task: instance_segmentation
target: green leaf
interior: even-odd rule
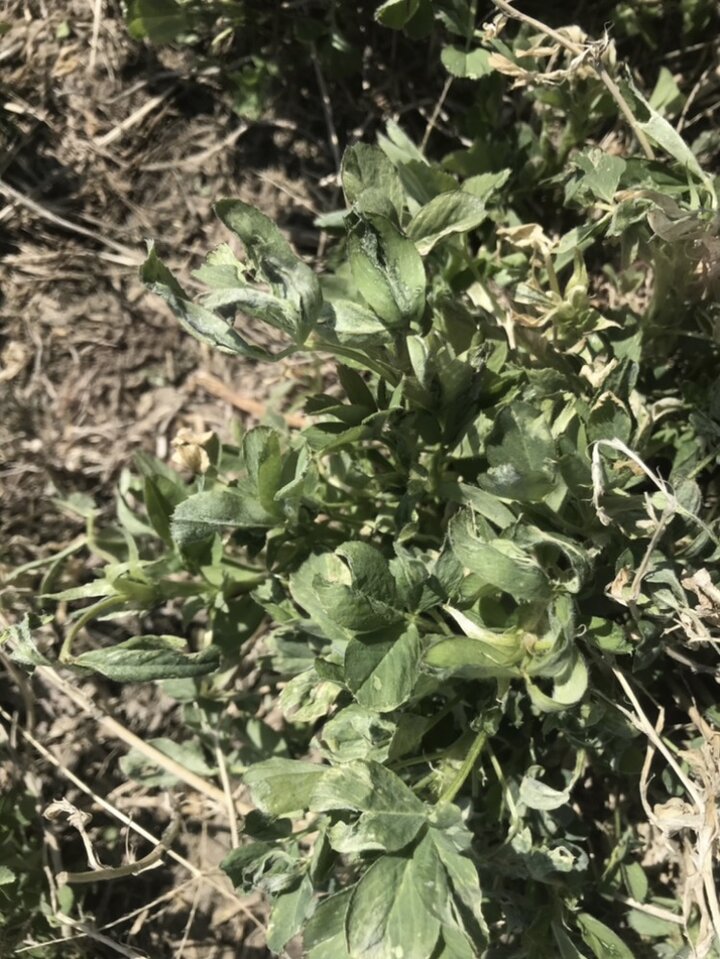
[[[519,799],[530,809],[549,811],[557,809],[569,803],[569,790],[556,790],[535,777],[534,773],[542,771],[540,767],[531,767],[521,781],[519,792]]]
[[[608,927],[588,913],[579,913],[576,917],[576,921],[584,941],[598,959],[634,959],[634,955],[625,943]]]
[[[272,355],[265,350],[251,345],[239,335],[225,319],[206,307],[193,303],[187,296],[170,271],[159,259],[152,243],[148,251],[148,256],[140,271],[141,279],[150,290],[163,298],[168,304],[183,328],[197,339],[226,353],[234,355],[238,354],[257,359],[272,359]]]
[[[9,651],[13,661],[31,670],[36,666],[49,666],[53,663],[39,650],[32,634],[32,630],[49,622],[51,617],[40,617],[26,614],[20,622],[11,625],[0,632],[0,647],[9,642]]]
[[[531,555],[509,540],[500,538],[485,540],[477,534],[469,510],[457,514],[451,521],[448,529],[451,546],[456,557],[468,571],[480,577],[483,582],[520,600],[535,600],[548,597],[551,591],[550,584],[540,565]]]
[[[225,225],[242,240],[249,258],[259,278],[269,285],[275,296],[288,305],[292,318],[292,334],[297,344],[304,343],[318,319],[322,305],[322,295],[319,282],[313,270],[296,255],[277,227],[270,219],[250,205],[239,200],[225,199],[215,203],[215,212]]]
[[[398,851],[413,841],[427,821],[427,808],[395,774],[377,762],[355,762],[330,769],[318,784],[312,796],[311,809],[318,812],[352,810],[362,814],[357,823],[349,826],[343,822],[338,823],[331,829],[329,838],[334,848],[343,853],[354,853],[366,851]]]
[[[303,940],[308,959],[350,959],[346,943],[345,928],[346,916],[352,889],[346,889],[321,901],[304,929]]]
[[[463,190],[455,190],[451,192],[442,193],[431,200],[416,213],[407,229],[408,236],[414,241],[419,253],[426,256],[439,241],[450,235],[469,232],[479,226],[486,218],[485,204],[482,200]]]
[[[691,172],[701,180],[707,180],[707,176],[689,146],[675,129],[649,102],[631,81],[631,91],[644,109],[638,112],[647,112],[647,119],[638,119],[638,124],[645,134],[683,167]]]
[[[440,484],[440,493],[450,501],[471,506],[473,511],[479,514],[502,530],[512,525],[516,518],[513,512],[494,495],[483,490],[465,483],[456,483],[444,482]]]
[[[250,841],[231,851],[221,862],[221,867],[235,887],[247,893],[259,888],[273,895],[297,888],[298,881],[303,870],[303,865],[291,848],[287,852],[280,843],[261,841]],[[272,824],[265,822],[265,832],[272,832]],[[253,815],[258,816],[258,813],[249,813],[248,822]]]
[[[343,155],[341,177],[344,195],[349,206],[355,204],[363,192],[369,189],[377,190],[387,197],[399,218],[402,214],[405,202],[404,193],[400,179],[394,166],[379,147],[361,143],[357,143],[348,148]]]
[[[350,367],[338,363],[338,377],[351,404],[365,408],[369,411],[375,411],[377,407],[375,399],[365,380],[358,372]]]
[[[388,757],[396,730],[395,720],[385,718],[374,711],[355,703],[339,710],[324,726],[318,736],[318,740],[324,755],[330,759],[333,764],[342,764],[359,760],[372,760],[383,763]]]
[[[0,865],[0,886],[11,884],[16,881],[16,874],[11,869],[4,865]]]
[[[289,590],[293,599],[308,615],[313,624],[329,639],[345,642],[353,635],[330,616],[319,596],[315,585],[317,581],[329,582],[336,577],[343,577],[348,581],[350,577],[346,567],[338,557],[331,553],[326,553],[319,555],[312,555],[297,569],[289,577]]]
[[[84,652],[72,659],[72,665],[95,671],[116,682],[146,682],[158,680],[199,677],[216,671],[220,664],[220,650],[212,646],[196,653],[183,653],[186,643],[183,638],[174,636],[149,635],[135,637],[112,647]]]
[[[509,169],[505,169],[498,172],[477,174],[468,178],[463,182],[462,187],[463,191],[484,200],[490,197],[502,187],[507,182],[513,172]]]
[[[132,37],[136,39],[147,38],[154,43],[165,43],[172,42],[189,29],[189,24],[186,12],[176,0],[133,0],[128,16],[128,29]]]
[[[388,563],[381,553],[374,547],[362,541],[350,541],[337,548],[335,554],[347,562],[351,575],[352,586],[371,597],[391,604],[395,602],[396,596],[395,582]]]
[[[452,917],[445,917],[445,935],[449,923],[458,924],[456,914],[464,912],[463,925],[477,948],[485,944],[488,938],[488,930],[482,910],[483,899],[477,869],[463,851],[470,846],[471,836],[466,826],[461,823],[459,810],[453,806],[453,812],[449,815],[457,817],[455,822],[443,829],[435,828],[430,831],[428,838],[432,840],[437,854],[447,874],[448,880],[455,897],[462,909],[456,911]]]
[[[371,865],[354,888],[347,911],[346,930],[349,952],[353,959],[391,959],[400,955],[405,959],[428,959],[432,956],[440,935],[440,923],[425,907],[419,887],[420,880],[412,858],[386,854]]]
[[[184,549],[193,544],[204,541],[216,534],[222,535],[240,528],[268,528],[276,525],[277,518],[266,511],[258,501],[228,489],[219,489],[193,494],[177,507],[173,513],[171,526],[173,539],[180,549]]]
[[[282,891],[273,901],[270,919],[267,928],[266,944],[273,953],[280,953],[289,940],[300,931],[311,908],[313,897],[313,886],[309,876],[304,876],[293,888]]]
[[[425,653],[424,660],[427,666],[447,673],[482,678],[512,678],[520,675],[519,667],[524,655],[523,633],[520,628],[498,633],[475,622],[466,614],[449,606],[447,610],[466,635],[438,638]]]
[[[408,206],[411,212],[416,212],[418,208],[428,203],[436,196],[445,192],[450,192],[458,189],[458,181],[453,175],[441,169],[437,166],[429,164],[424,158],[420,159],[411,158],[398,161],[398,171],[403,187],[409,198]],[[391,159],[397,154],[396,147],[390,147]]]
[[[588,672],[587,667],[582,657],[576,654],[571,661],[571,668],[564,677],[560,677],[554,682],[552,696],[548,696],[526,676],[526,687],[531,700],[540,711],[548,713],[561,712],[579,703],[586,693],[588,685]]]
[[[597,148],[594,148],[577,154],[574,158],[574,162],[585,174],[581,181],[595,197],[608,203],[612,203],[621,178],[626,166],[626,161],[620,157],[615,156]]]
[[[560,959],[587,959],[586,955],[580,952],[573,942],[558,922],[552,922],[552,931],[559,950]]]
[[[309,808],[314,791],[321,780],[329,769],[313,763],[281,758],[273,758],[251,766],[244,775],[244,780],[250,791],[253,801],[264,814],[273,817],[277,817]]]
[[[627,915],[627,924],[634,932],[643,937],[676,939],[677,935],[678,924],[649,914],[638,909],[630,909]]]
[[[396,599],[395,584],[386,561],[379,552],[367,544],[360,542],[350,542],[338,548],[333,556],[326,561],[323,572],[314,580],[312,586],[323,613],[333,624],[360,633],[371,632],[393,624],[402,618],[402,613],[392,605]]]
[[[627,444],[631,438],[633,427],[632,418],[625,404],[612,392],[606,391],[594,403],[587,421],[587,430],[588,442],[592,443],[602,439],[617,439]]]
[[[547,532],[529,524],[524,524],[517,529],[515,542],[524,548],[532,550],[541,564],[548,578],[555,588],[574,594],[578,593],[591,577],[592,565],[590,553],[575,540],[557,533]]]
[[[486,447],[486,455],[491,468],[480,480],[481,486],[497,495],[523,502],[532,502],[542,499],[552,488],[555,478],[556,447],[544,415],[526,402],[517,401],[501,410],[497,417]]]
[[[410,322],[419,319],[425,308],[426,277],[422,260],[411,240],[404,236],[386,215],[353,213],[349,219],[348,251],[353,278],[362,297],[387,329],[397,331],[406,329]]]
[[[358,633],[371,633],[397,623],[403,617],[400,612],[387,604],[366,595],[348,585],[315,579],[315,589],[325,614],[337,627]]]
[[[662,114],[679,112],[685,99],[671,71],[665,66],[661,66],[655,86],[649,99],[650,106]]]
[[[216,290],[225,289],[235,289],[244,284],[245,268],[235,255],[227,243],[222,243],[208,254],[203,265],[198,269],[194,271],[194,276],[211,288]]]
[[[158,484],[152,477],[146,477],[144,487],[144,501],[150,522],[155,531],[166,544],[170,545],[172,541],[170,522],[172,514],[172,505],[162,493]]]
[[[247,471],[247,484],[239,484],[241,489],[246,489],[265,511],[269,517],[275,517],[276,521],[283,517],[276,500],[278,493],[282,486],[284,461],[280,449],[280,439],[277,432],[267,427],[256,427],[245,434],[242,443],[242,459]]]
[[[345,675],[346,681],[355,698],[361,705],[379,712],[387,712],[397,708],[410,698],[418,676],[422,645],[417,629],[413,626],[400,626],[367,634],[350,642],[345,653]]]
[[[490,51],[483,48],[467,51],[455,46],[448,45],[442,48],[441,60],[446,69],[452,76],[460,78],[477,79],[493,73],[490,63]]]
[[[390,339],[388,331],[376,314],[361,304],[340,298],[328,305],[332,321],[332,333],[340,344],[357,347],[365,345],[378,346]],[[339,353],[341,357],[347,354]]]
[[[387,0],[375,10],[374,18],[384,26],[394,29],[401,29],[414,16],[418,9],[420,4],[420,0]]]

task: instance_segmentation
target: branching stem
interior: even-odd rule
[[[69,662],[72,657],[72,646],[80,630],[89,622],[104,613],[125,605],[127,599],[113,595],[91,605],[68,630],[62,644],[59,654],[59,660],[63,663]]]
[[[654,150],[632,111],[627,101],[612,77],[608,73],[599,58],[592,58],[591,61],[600,79],[612,97],[634,134],[647,159],[653,160],[655,156]],[[572,41],[541,21],[516,9],[505,0],[491,0],[496,8],[509,17],[526,23],[555,41],[577,57],[583,56],[588,48]]]

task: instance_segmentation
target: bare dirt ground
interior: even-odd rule
[[[129,39],[118,15],[101,17],[94,36],[92,3],[70,0],[46,5],[18,3],[6,18],[13,24],[1,47],[3,107],[0,177],[2,332],[0,383],[4,553],[13,562],[26,561],[66,539],[68,518],[53,501],[74,491],[103,492],[139,446],[164,456],[170,438],[181,425],[214,425],[231,411],[192,385],[196,370],[210,371],[247,398],[263,397],[288,371],[224,361],[208,354],[176,326],[165,308],[145,292],[136,275],[146,240],[151,237],[183,276],[224,234],[210,211],[213,199],[231,194],[254,203],[288,229],[298,245],[316,236],[309,230],[322,191],[312,197],[309,186],[321,176],[316,159],[326,147],[306,141],[294,121],[279,117],[248,125],[225,102],[212,68],[193,73],[191,56],[171,50],[153,50]]]
[[[12,27],[0,40],[0,573],[54,553],[83,530],[83,520],[58,502],[79,492],[93,496],[101,510],[111,510],[113,482],[139,448],[167,457],[172,436],[183,426],[226,432],[244,404],[282,401],[298,373],[296,363],[261,367],[212,355],[181,331],[162,304],[146,293],[137,276],[147,238],[155,239],[162,253],[184,278],[212,246],[227,238],[210,211],[213,199],[233,195],[252,202],[279,222],[304,255],[314,256],[318,233],[310,227],[326,201],[321,181],[332,169],[327,142],[317,142],[275,104],[270,119],[248,124],[234,112],[212,67],[201,69],[189,52],[153,48],[128,38],[117,3],[82,0],[15,0],[4,6],[1,18]],[[108,885],[87,899],[89,929],[111,928],[88,936],[71,923],[57,932],[90,956],[168,956],[258,959],[265,955],[263,915],[257,900],[239,901],[215,867],[230,846],[224,814],[213,804],[189,795],[183,808],[184,831],[175,846],[200,873],[200,880],[175,862],[143,876]],[[29,705],[36,716],[31,736],[66,768],[62,773],[25,737],[13,732],[0,754],[4,785],[20,782],[37,797],[37,813],[52,799],[65,796],[86,810],[98,807],[67,779],[67,770],[159,836],[168,812],[117,773],[119,743],[99,732],[95,719],[72,706],[63,693],[14,675],[0,686],[0,700],[11,712]],[[172,726],[173,703],[150,691],[141,699],[116,697],[113,706],[127,728],[145,737]],[[77,853],[77,837],[67,828],[42,826],[38,815],[37,828],[44,830],[48,863],[55,868]],[[100,813],[94,835],[103,843],[118,825]],[[10,618],[23,593],[15,588],[0,599]],[[109,856],[121,858],[124,835]]]

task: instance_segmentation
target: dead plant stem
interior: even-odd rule
[[[159,845],[159,840],[115,806],[92,789],[66,766],[48,749],[32,735],[20,727],[16,729],[23,739],[66,778],[92,799],[109,814],[155,846]],[[260,930],[263,926],[247,907],[243,906],[236,894],[226,887],[215,881],[191,862],[172,850],[168,850],[167,855],[198,879],[202,880],[222,896],[233,901]],[[13,717],[0,705],[0,716],[8,723],[13,724]]]
[[[601,81],[613,98],[639,143],[647,159],[653,160],[655,156],[654,151],[621,91],[602,63],[598,58],[592,58],[591,61]],[[509,17],[526,23],[555,41],[577,57],[582,57],[590,47],[577,44],[541,21],[516,9],[505,0],[492,0],[495,7]]]
[[[224,791],[160,751],[129,730],[61,676],[51,667],[41,666],[36,669],[36,674],[45,682],[55,687],[87,714],[93,717],[105,732],[141,753],[150,761],[194,789],[225,808],[226,804],[226,796]],[[252,807],[236,800],[235,807],[244,816]]]

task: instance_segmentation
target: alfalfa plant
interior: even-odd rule
[[[151,248],[142,276],[192,335],[222,351],[267,363],[295,353],[336,359],[337,380],[305,402],[308,426],[251,428],[234,446],[209,435],[186,439],[190,480],[146,455],[119,490],[120,537],[91,545],[109,560],[99,578],[54,597],[92,602],[75,614],[59,658],[64,665],[127,682],[160,681],[182,704],[212,776],[204,717],[224,739],[229,774],[241,774],[257,809],[244,820],[245,840],[223,864],[238,888],[264,890],[272,903],[267,945],[277,954],[300,932],[308,959],[470,959],[475,956],[716,956],[720,922],[714,878],[717,710],[709,683],[720,603],[712,571],[719,555],[714,487],[720,417],[712,398],[718,360],[710,262],[715,237],[714,186],[666,118],[628,82],[614,83],[652,157],[578,144],[618,106],[594,61],[525,28],[510,42],[496,22],[475,49],[445,54],[453,69],[483,84],[475,142],[434,164],[393,124],[377,146],[357,144],[345,153],[342,169],[344,235],[332,272],[313,272],[266,216],[236,199],[217,202],[216,213],[245,249],[243,260],[225,243],[195,273],[208,292],[192,299]],[[95,621],[151,611],[170,603],[182,624],[182,635],[147,634],[77,652],[80,630]],[[525,117],[512,130],[524,164],[489,169],[487,147],[505,103],[501,73],[523,88]],[[253,717],[259,694],[235,692],[232,679],[252,650],[286,718],[282,735]],[[524,218],[528,182],[545,192],[547,225]],[[275,355],[252,338],[257,323],[267,323],[285,338]],[[11,638],[17,659],[48,662],[18,630]],[[652,834],[664,842],[660,870],[645,855]],[[666,843],[681,834],[685,858]]]

